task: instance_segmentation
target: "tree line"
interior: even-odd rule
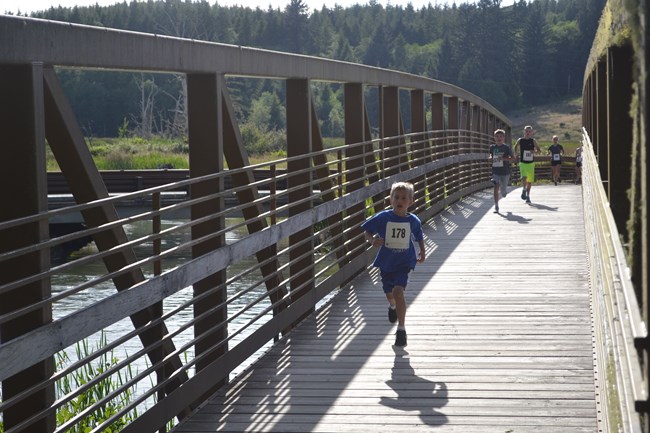
[[[284,8],[252,8],[189,0],[124,1],[113,6],[55,7],[29,15],[33,17],[247,46],[317,56],[393,69],[440,80],[459,86],[485,99],[502,112],[581,94],[584,69],[605,0],[519,0],[511,6],[501,7],[501,0],[480,0],[473,4],[429,5],[417,9],[412,6],[384,6],[373,0],[366,4],[343,7],[336,5],[310,11],[302,0],[290,0]],[[175,136],[184,135],[184,79],[168,74],[123,73],[66,69],[57,71],[86,134],[102,136],[161,134]],[[228,84],[244,134],[268,134],[284,128],[283,83],[277,80],[229,79]],[[342,87],[334,85],[314,85],[314,97],[324,136],[340,136],[342,129]]]

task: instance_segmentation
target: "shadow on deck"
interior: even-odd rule
[[[416,432],[425,431],[473,433],[494,432],[576,433],[598,431],[590,294],[580,185],[533,186],[530,206],[521,201],[517,187],[500,204],[501,214],[494,214],[491,189],[462,199],[425,224],[428,259],[412,273],[407,290],[407,326],[409,345],[403,349],[392,346],[395,327],[387,321],[386,305],[376,270],[370,269],[320,311],[308,319],[232,383],[213,396],[197,412],[174,430],[178,433],[215,431],[234,432]]]

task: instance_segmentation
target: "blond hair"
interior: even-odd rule
[[[409,196],[410,199],[413,199],[414,193],[414,187],[412,183],[406,182],[396,182],[392,184],[391,188],[390,197],[392,198],[395,192],[401,190],[406,191]]]

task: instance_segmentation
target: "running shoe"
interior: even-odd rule
[[[388,311],[388,319],[390,323],[395,323],[397,320],[397,315],[396,308],[390,308],[389,306]]]
[[[407,340],[406,331],[404,330],[397,330],[396,333],[395,346],[402,347],[406,346],[407,344]]]

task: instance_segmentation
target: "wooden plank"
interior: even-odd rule
[[[582,223],[580,186],[569,185],[533,187],[531,195],[536,202],[528,206],[520,199],[518,187],[500,203],[502,214],[492,214],[492,191],[484,191],[465,198],[425,224],[425,238],[431,256],[412,273],[406,293],[408,302],[407,327],[409,343],[405,349],[393,347],[395,327],[387,321],[387,307],[376,270],[369,269],[316,314],[306,320],[229,386],[224,388],[175,431],[195,433],[209,431],[238,432],[248,431],[317,432],[421,432],[435,428],[437,432],[588,433],[598,432],[593,342],[585,240]]]

